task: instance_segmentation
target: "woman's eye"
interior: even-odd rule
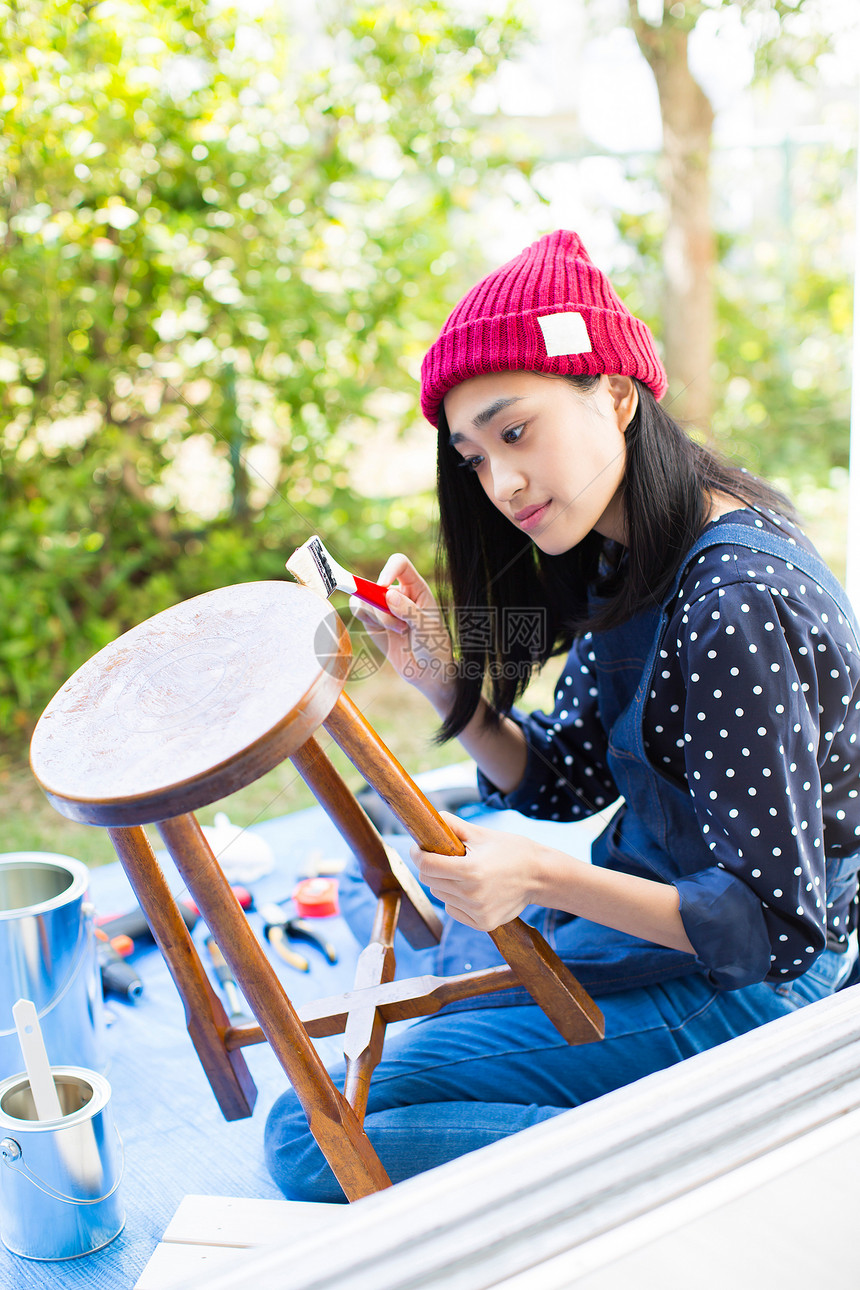
[[[501,438],[506,443],[514,443],[518,441],[522,434],[525,428],[522,424],[518,426],[511,427],[502,432]]]
[[[473,471],[477,469],[483,461],[483,457],[479,456],[472,456],[474,457],[465,458],[458,463],[457,463],[459,467],[468,469]]]

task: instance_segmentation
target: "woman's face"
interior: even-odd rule
[[[443,400],[451,444],[462,458],[461,469],[474,470],[491,503],[544,552],[555,556],[573,548],[592,530],[621,543],[625,540],[621,491],[626,461],[624,433],[636,409],[639,394],[629,377],[604,375],[590,392],[580,392],[563,379],[525,372],[478,375],[449,391]]]

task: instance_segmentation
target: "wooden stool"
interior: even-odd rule
[[[245,1045],[269,1041],[305,1109],[312,1132],[350,1201],[391,1184],[362,1127],[370,1076],[381,1055],[385,1026],[392,1021],[430,1014],[449,1002],[522,984],[571,1044],[602,1038],[602,1016],[591,999],[537,932],[517,918],[490,934],[508,965],[448,978],[428,976],[395,983],[393,941],[397,925],[414,947],[433,945],[442,926],[423,890],[399,856],[387,847],[314,736],[322,725],[424,850],[463,855],[463,846],[343,692],[352,656],[347,632],[331,605],[304,588],[285,582],[257,582],[215,590],[170,608],[125,634],[85,663],[53,698],[38,723],[31,746],[32,771],[57,811],[71,819],[106,827],[183,1000],[189,1033],[226,1119],[249,1116],[257,1093],[240,1049]],[[355,854],[378,903],[372,940],[359,957],[354,990],[295,1011],[191,813],[251,783],[289,756]],[[212,986],[141,825],[154,822],[187,888],[230,967],[258,1024],[231,1025]],[[347,1067],[344,1094],[334,1086],[310,1038],[342,1033]]]

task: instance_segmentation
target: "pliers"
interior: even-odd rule
[[[309,961],[289,946],[289,939],[304,940],[316,945],[332,965],[339,959],[334,945],[322,937],[303,919],[286,915],[279,905],[271,902],[260,907],[258,911],[264,920],[263,934],[282,959],[297,970],[306,972],[310,970]]]

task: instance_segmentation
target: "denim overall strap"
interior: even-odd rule
[[[737,545],[776,556],[795,566],[826,590],[857,633],[856,620],[844,593],[819,557],[781,537],[748,525],[722,522],[706,530],[693,545],[675,577],[658,613],[649,611],[637,620],[643,636],[647,630],[650,637],[638,679],[630,685],[632,673],[628,670],[625,679],[629,686],[626,696],[619,691],[618,653],[631,653],[629,639],[612,631],[594,638],[600,708],[609,731],[609,761],[620,795],[625,799],[627,810],[618,814],[596,844],[599,861],[614,867],[630,868],[644,876],[657,874],[667,880],[711,866],[710,853],[699,827],[687,786],[650,764],[644,744],[643,717],[650,692],[655,665],[675,599],[693,561],[711,546]],[[621,631],[630,636],[631,624]]]
[[[762,551],[791,563],[828,592],[853,627],[855,619],[840,588],[822,562],[810,552],[779,537],[747,525],[721,522],[706,530],[689,551],[659,609],[646,610],[620,629],[594,635],[592,644],[599,708],[608,736],[608,762],[623,804],[591,849],[594,863],[667,883],[709,870],[714,862],[698,820],[688,784],[651,763],[644,744],[643,720],[661,647],[677,595],[694,560],[709,547],[731,545]],[[654,980],[701,969],[696,960],[677,951],[641,943],[610,933],[617,967],[625,951]],[[637,676],[634,659],[642,659]],[[581,954],[591,947],[578,945]]]
[[[845,591],[828,568],[815,553],[789,542],[782,536],[754,527],[731,523],[721,525],[694,546],[685,565],[686,570],[695,556],[709,545],[728,543],[745,546],[753,550],[779,558],[808,576],[828,594],[851,628],[856,640],[860,640],[857,617]],[[843,902],[847,893],[857,892],[858,857],[857,853],[844,856],[828,856],[825,865],[825,879],[828,908]],[[818,961],[818,973],[824,973],[831,958],[841,960],[850,949],[853,964],[857,954],[856,936],[848,945],[839,941],[828,924],[827,937],[827,951]],[[778,988],[783,993],[798,989],[803,1000],[808,1001],[803,991],[810,989],[808,985],[800,987],[796,981]],[[677,595],[678,583],[672,593]],[[841,966],[838,971],[844,974],[845,969]]]
[[[669,619],[672,604],[692,562],[704,551],[712,546],[737,545],[782,559],[810,577],[827,592],[851,626],[856,637],[860,640],[860,632],[854,612],[842,587],[817,555],[775,534],[746,525],[730,523],[715,525],[713,529],[702,534],[690,550],[686,560],[678,571],[668,594],[664,599],[660,618],[633,702],[636,707],[635,729],[630,731],[637,754],[646,760],[642,722],[645,704],[651,685],[656,660],[661,641]]]
[[[825,589],[857,632],[856,620],[840,586],[816,555],[773,534],[738,523],[718,523],[701,535],[677,572],[657,619],[653,612],[642,617],[642,629],[650,625],[652,633],[645,661],[636,684],[629,688],[626,705],[622,706],[615,668],[618,643],[612,631],[594,639],[599,702],[609,729],[609,762],[621,797],[627,803],[595,845],[599,862],[670,881],[711,866],[710,853],[698,823],[687,785],[651,764],[644,745],[643,720],[656,662],[676,596],[693,561],[711,546],[736,545],[774,555],[792,564]]]
[[[711,533],[703,535],[692,548],[684,568],[688,567],[692,558],[711,545],[735,544],[742,545],[759,552],[772,555],[799,569],[813,579],[827,592],[855,632],[859,635],[857,618],[844,590],[832,573],[816,554],[798,545],[794,545],[784,538],[765,530],[735,523],[721,524]],[[676,595],[680,582],[680,576],[672,593]]]

